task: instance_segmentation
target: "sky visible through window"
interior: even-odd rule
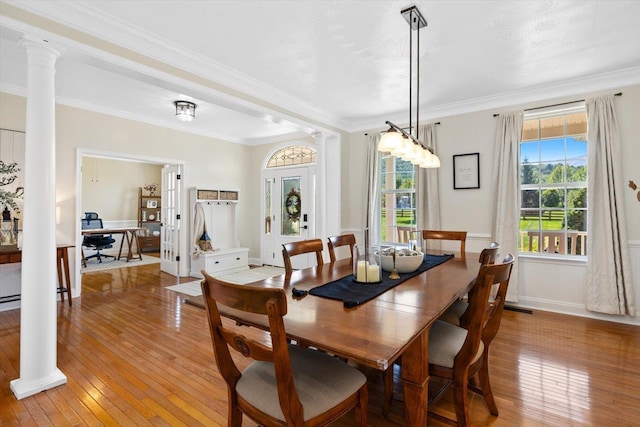
[[[523,142],[520,147],[521,155],[520,162],[524,163],[526,158],[527,163],[540,162],[556,162],[565,160],[565,149],[567,164],[574,166],[586,165],[587,157],[587,142],[573,137],[559,138],[529,142]]]

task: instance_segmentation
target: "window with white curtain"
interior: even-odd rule
[[[587,117],[584,105],[580,105],[561,110],[525,113],[520,148],[520,236],[519,249],[521,253],[541,253],[582,256],[586,255],[587,223]]]
[[[381,156],[380,180],[381,208],[381,216],[380,220],[381,228],[381,241],[385,243],[398,242],[408,243],[412,231],[416,231],[416,222],[414,165],[384,152]]]

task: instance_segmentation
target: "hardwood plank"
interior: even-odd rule
[[[83,296],[74,300],[73,307],[58,303],[58,366],[69,378],[66,385],[17,401],[9,388],[9,382],[19,376],[19,309],[0,313],[0,424],[4,426],[69,425],[226,425],[226,387],[217,372],[204,310],[183,303],[185,296],[163,288],[176,282],[175,278],[160,272],[157,264],[117,270],[83,274]],[[498,334],[491,347],[490,366],[492,384],[500,415],[493,418],[480,396],[470,394],[471,423],[475,426],[633,426],[640,417],[636,391],[640,388],[640,327],[537,311],[531,314],[506,311]],[[395,400],[388,418],[382,416],[382,377],[376,369],[358,366],[367,375],[369,387],[369,425],[374,426],[405,426],[402,387],[396,386]],[[446,393],[433,409],[452,417],[452,396]],[[351,426],[354,420],[351,413],[332,425]],[[447,425],[430,418],[428,426]],[[245,417],[243,427],[256,425]],[[237,362],[242,366],[246,363],[240,355]],[[248,328],[246,333],[259,333]]]

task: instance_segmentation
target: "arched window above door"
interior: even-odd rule
[[[311,164],[316,162],[316,152],[314,149],[304,146],[289,146],[278,151],[272,155],[267,164],[267,168],[297,165]]]

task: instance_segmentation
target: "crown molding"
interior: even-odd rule
[[[617,90],[624,87],[640,84],[640,66],[556,83],[530,87],[516,91],[434,106],[421,105],[420,109],[421,113],[421,122],[425,123],[429,121],[451,116],[493,109],[497,110],[565,97],[576,96],[583,96],[590,93],[609,90]],[[390,115],[380,116],[352,122],[348,131],[353,133],[375,129],[387,129],[384,124],[386,120],[396,123],[406,123],[408,118],[407,112],[397,112]]]
[[[34,2],[23,2],[15,0],[3,0],[8,4],[65,25],[75,30],[85,33],[169,65],[178,69],[182,69],[207,80],[238,92],[270,109],[275,106],[286,110],[288,115],[297,114],[338,129],[348,128],[348,123],[344,119],[329,112],[318,109],[300,100],[281,90],[266,84],[227,66],[176,44],[169,40],[161,38],[98,10],[89,2],[81,0],[70,2],[54,2],[50,1]],[[215,80],[210,76],[216,76]]]
[[[253,141],[241,139],[232,136],[205,131],[198,129],[189,128],[188,124],[171,120],[157,120],[144,115],[136,114],[117,109],[107,107],[64,97],[56,96],[54,101],[58,104],[89,111],[116,117],[124,119],[136,121],[152,125],[184,132],[228,142],[245,145],[257,145]],[[27,88],[9,84],[0,84],[0,91],[8,94],[27,98]]]

